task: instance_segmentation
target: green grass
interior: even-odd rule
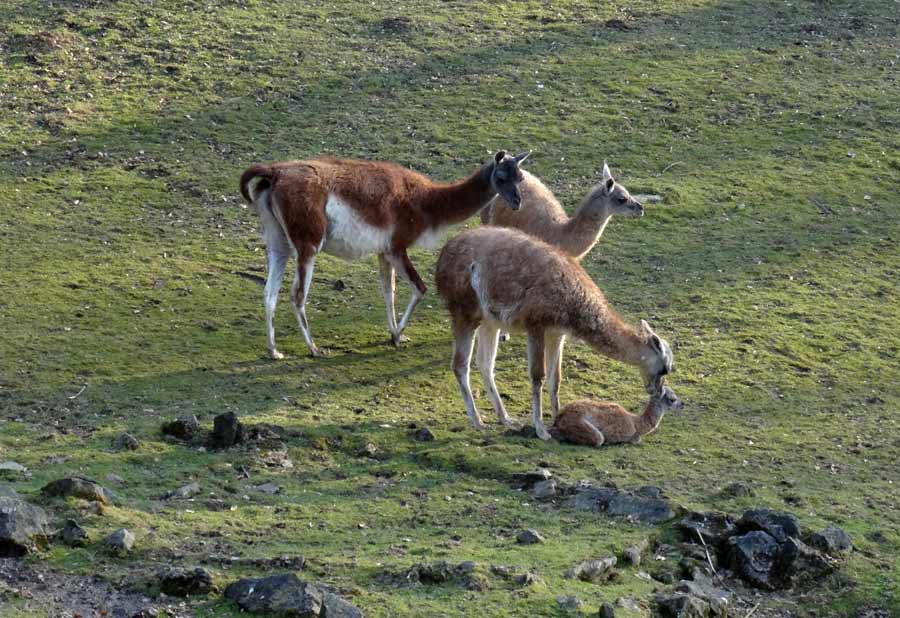
[[[0,11],[0,251],[0,459],[15,459],[34,472],[12,484],[25,495],[60,475],[123,476],[119,503],[102,516],[81,516],[94,538],[123,525],[136,531],[138,552],[130,559],[110,559],[95,548],[53,549],[40,559],[62,570],[110,577],[172,562],[192,565],[213,556],[258,558],[305,555],[308,577],[337,585],[370,616],[555,615],[557,594],[578,594],[590,610],[625,593],[648,598],[653,589],[627,569],[620,583],[599,587],[562,578],[573,561],[612,551],[659,531],[544,507],[507,487],[506,475],[547,463],[560,478],[656,484],[685,507],[730,510],[760,504],[794,511],[808,528],[835,522],[851,532],[857,549],[844,569],[851,585],[824,587],[793,610],[803,615],[851,615],[862,606],[900,612],[898,323],[900,138],[897,5],[889,0],[814,2],[689,1],[468,3],[415,0],[401,4],[218,0],[183,2],[9,0]],[[413,253],[431,289],[407,332],[412,341],[398,352],[388,347],[374,260],[348,263],[327,256],[319,259],[308,311],[313,332],[327,359],[309,359],[284,295],[276,324],[283,362],[266,360],[261,287],[236,273],[265,274],[257,217],[241,203],[235,184],[250,162],[333,154],[397,161],[441,179],[461,177],[498,148],[535,150],[528,164],[571,207],[596,179],[605,158],[629,190],[665,196],[642,220],[615,220],[584,264],[621,315],[646,319],[675,346],[676,369],[671,384],[688,405],[641,446],[590,450],[471,431],[450,371],[448,322],[432,286],[434,254]],[[162,440],[159,424],[185,412],[206,423],[223,411],[286,427],[293,468],[275,474],[250,450],[207,452]],[[383,575],[438,558],[534,569],[543,583],[520,591],[493,577],[486,592],[387,584]],[[571,342],[566,351],[562,400],[595,395],[636,407],[643,396],[637,374]],[[529,405],[522,336],[501,348],[497,382],[521,418]],[[217,513],[195,503],[159,502],[159,495],[193,480],[238,508]],[[756,499],[723,500],[717,489],[736,480],[754,484]],[[220,584],[259,570],[222,561],[209,563]],[[136,453],[112,453],[109,442],[126,428],[143,442]],[[538,527],[549,539],[542,546],[518,547],[513,536],[520,527]],[[428,424],[438,440],[420,445],[406,436],[408,423]],[[229,615],[230,608],[213,597],[197,602],[203,615]],[[246,488],[273,479],[285,494],[259,497]],[[381,460],[357,456],[367,441],[379,447]],[[80,507],[58,504],[57,517]]]

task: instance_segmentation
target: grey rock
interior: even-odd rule
[[[658,524],[668,521],[676,516],[668,501],[660,496],[660,491],[656,488],[647,487],[632,491],[626,491],[603,487],[581,486],[576,488],[576,492],[567,502],[568,506],[581,511],[603,512],[612,517],[619,517],[635,522]]]
[[[540,533],[533,529],[527,529],[519,532],[516,537],[517,543],[527,545],[542,543],[546,540]]]
[[[533,496],[538,499],[549,499],[555,497],[557,493],[557,484],[555,480],[549,479],[535,484],[531,491]]]
[[[649,545],[649,541],[647,539],[643,539],[635,544],[628,547],[623,550],[623,560],[628,564],[635,567],[640,565],[643,554],[647,549]]]
[[[78,477],[69,477],[50,482],[40,490],[46,495],[54,497],[74,497],[86,500],[98,502],[102,504],[111,504],[113,500],[113,495],[111,491],[103,487],[91,480]]]
[[[539,581],[537,576],[531,572],[526,572],[526,573],[518,575],[513,578],[513,582],[520,587],[524,587],[533,585]]]
[[[440,561],[433,563],[424,563],[413,566],[402,574],[402,579],[409,583],[429,585],[438,585],[452,583],[459,585],[471,590],[482,590],[487,586],[484,577],[478,572],[476,563],[470,561],[461,563],[457,565],[453,565],[445,561]]]
[[[19,499],[19,496],[15,490],[11,486],[3,484],[4,485],[0,485],[0,498],[14,498]]]
[[[565,572],[565,577],[593,583],[602,583],[607,581],[614,577],[616,573],[614,568],[617,562],[616,556],[608,556],[599,559],[582,562],[577,564]]]
[[[198,483],[194,482],[166,493],[162,498],[166,500],[173,499],[187,499],[197,494],[202,490]]]
[[[422,427],[413,433],[413,439],[417,441],[424,442],[431,442],[435,440],[435,436],[430,429],[426,427]]]
[[[541,468],[536,471],[524,473],[513,473],[511,479],[511,483],[514,488],[528,490],[538,483],[550,479],[552,475],[547,469]]]
[[[200,427],[197,418],[193,415],[184,416],[163,424],[161,430],[163,434],[168,435],[180,440],[189,441],[199,432]]]
[[[362,612],[338,595],[318,585],[301,581],[292,572],[256,579],[250,578],[237,581],[229,585],[224,592],[225,597],[235,602],[241,609],[251,612],[269,612],[293,618],[362,618]]]
[[[852,550],[852,541],[849,535],[843,530],[836,526],[830,526],[821,532],[812,534],[808,539],[809,545],[827,554],[834,556],[838,556],[846,553]]]
[[[615,600],[615,605],[630,612],[638,612],[642,610],[637,600],[632,597],[620,597]]]
[[[75,520],[68,519],[58,534],[60,540],[67,545],[75,547],[81,547],[86,545],[88,541],[88,533],[82,528],[81,528]]]
[[[127,529],[121,528],[104,538],[103,542],[113,553],[122,554],[130,552],[133,548],[135,540],[134,534]]]
[[[719,612],[723,606],[726,610],[732,596],[731,592],[716,586],[710,578],[700,573],[694,573],[694,580],[682,580],[675,586],[674,591],[691,595],[707,601],[712,609]]]
[[[377,446],[371,442],[367,442],[364,446],[357,451],[357,456],[362,457],[377,458],[379,454],[379,450]]]
[[[229,448],[244,441],[244,425],[240,423],[236,414],[232,412],[223,414],[219,415],[214,418],[214,426],[209,441],[212,448],[221,449]]]
[[[780,543],[786,541],[788,537],[799,537],[801,532],[797,518],[793,514],[767,509],[753,509],[745,512],[737,523],[738,531],[745,532],[757,530],[765,532]]]
[[[35,549],[46,547],[48,540],[48,521],[47,516],[43,509],[12,496],[0,496],[0,558],[13,557],[20,557]]]
[[[616,615],[614,606],[607,602],[604,602],[600,607],[598,614],[598,618],[615,618],[615,614]]]
[[[799,540],[795,538],[789,538],[785,543],[781,544],[781,552],[779,564],[779,573],[783,579],[784,588],[795,580],[814,581],[832,572],[836,565],[836,561]]]
[[[743,535],[729,538],[726,544],[726,549],[729,567],[741,578],[756,587],[768,590],[772,590],[778,587],[775,570],[780,556],[780,547],[774,538],[766,532],[756,530]]]
[[[257,491],[271,495],[275,495],[281,493],[282,489],[281,487],[271,482],[260,485],[251,487],[253,490]]]
[[[737,527],[734,518],[728,514],[715,512],[692,512],[680,520],[677,526],[686,541],[697,543],[705,543],[711,546],[717,546],[736,533]],[[702,535],[702,542],[697,533]]]
[[[664,593],[656,596],[657,610],[658,615],[665,618],[719,618],[720,614],[714,613],[709,603],[702,599],[683,593]],[[722,614],[722,618],[726,617]]]
[[[747,483],[739,482],[735,482],[726,486],[721,490],[720,495],[725,498],[754,497],[756,494],[755,490]]]
[[[7,461],[0,463],[0,471],[6,471],[18,473],[23,473],[27,472],[27,468],[24,466],[14,461]]]
[[[112,483],[118,484],[120,485],[125,483],[125,479],[120,476],[113,473],[108,473],[106,476],[106,480]]]
[[[584,603],[577,597],[572,595],[560,595],[556,597],[556,601],[559,607],[565,611],[574,612],[580,610]]]
[[[210,593],[213,587],[213,581],[211,573],[200,566],[193,569],[187,569],[179,567],[171,567],[161,571],[159,575],[161,592],[171,596],[183,597]]]
[[[117,451],[131,451],[139,449],[139,442],[131,433],[123,432],[113,441],[113,449]]]

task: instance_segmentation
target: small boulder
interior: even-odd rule
[[[527,545],[543,543],[545,539],[540,533],[533,529],[526,529],[519,532],[516,537],[517,543]]]
[[[625,563],[635,567],[640,565],[643,554],[647,549],[649,545],[649,541],[647,539],[643,539],[635,544],[625,548],[623,551],[623,559]]]
[[[569,612],[576,612],[580,610],[584,603],[577,597],[573,595],[560,595],[556,597],[557,605],[563,610]]]
[[[725,618],[725,614],[715,613],[708,602],[700,598],[687,594],[677,593],[664,593],[656,596],[657,609],[657,613],[660,617],[667,618],[720,618]]]
[[[524,473],[513,473],[511,477],[511,484],[514,488],[528,490],[540,482],[549,480],[552,476],[549,470],[540,467],[537,471]]]
[[[615,618],[615,614],[616,615],[614,606],[607,602],[604,602],[600,607],[598,614],[598,618]]]
[[[111,504],[113,500],[113,495],[111,491],[103,487],[91,480],[78,477],[69,477],[50,482],[40,490],[46,495],[54,497],[74,497],[90,501],[95,501],[105,505]]]
[[[65,544],[74,547],[82,547],[86,545],[88,541],[88,533],[82,528],[81,528],[75,520],[68,519],[58,534],[59,539]]]
[[[781,544],[781,552],[779,564],[779,573],[783,579],[783,585],[787,586],[797,580],[814,581],[832,572],[836,565],[836,560],[827,556],[796,538],[789,538],[785,543]]]
[[[113,442],[113,449],[117,451],[133,451],[139,449],[139,441],[134,436],[126,432],[124,432],[117,436]]]
[[[737,575],[755,587],[772,590],[778,587],[774,571],[778,562],[780,551],[780,547],[774,538],[766,532],[756,530],[743,535],[729,538],[726,545],[729,566]]]
[[[790,537],[800,537],[801,532],[798,519],[793,514],[767,509],[753,509],[745,512],[737,524],[738,530],[743,533],[756,530],[765,532],[779,543],[786,541]]]
[[[231,447],[242,442],[244,438],[244,425],[240,423],[236,414],[231,412],[219,415],[214,418],[214,426],[210,438],[210,446],[217,449],[223,449]]]
[[[416,430],[412,435],[413,439],[420,442],[431,442],[435,440],[435,436],[430,429],[426,427],[423,427]]]
[[[162,498],[165,500],[176,499],[187,499],[192,497],[200,492],[201,488],[199,484],[194,482],[171,491],[164,494]]]
[[[558,491],[556,480],[550,479],[535,484],[531,491],[533,496],[537,499],[549,499],[555,497]]]
[[[611,516],[624,518],[630,521],[653,524],[665,523],[675,517],[675,513],[667,501],[658,497],[648,497],[637,495],[632,496],[619,492],[608,502],[605,511]]]
[[[226,598],[235,602],[241,609],[251,612],[270,612],[296,618],[362,618],[362,612],[338,595],[318,585],[301,581],[292,572],[258,579],[250,578],[239,580],[229,585],[223,594]]]
[[[734,518],[728,514],[715,512],[691,512],[679,521],[676,526],[681,532],[686,541],[697,543],[705,543],[713,546],[717,546],[735,533],[737,529]],[[702,542],[700,537],[702,534]]]
[[[168,435],[180,440],[187,441],[191,440],[198,433],[200,428],[199,423],[195,415],[187,415],[163,424],[161,430],[163,434]]]
[[[0,495],[0,558],[19,557],[37,548],[47,547],[48,539],[48,520],[45,511],[39,507],[28,503],[16,497]]]
[[[10,472],[20,474],[26,473],[28,468],[14,461],[6,461],[1,463],[0,464],[0,472]]]
[[[581,562],[566,571],[565,576],[570,579],[578,579],[582,581],[598,584],[606,582],[616,576],[616,572],[614,568],[617,562],[616,556],[608,556],[603,558]]]
[[[250,487],[255,491],[261,492],[270,495],[275,495],[281,493],[282,488],[274,483],[269,482],[261,485],[254,486]]]
[[[170,567],[159,572],[161,592],[171,596],[183,597],[206,594],[212,590],[213,586],[212,574],[201,566],[193,569],[188,569],[177,567]]]
[[[756,493],[752,486],[743,482],[735,482],[726,486],[721,490],[720,495],[725,498],[754,497]]]
[[[836,526],[830,526],[821,532],[810,535],[808,541],[809,545],[829,555],[835,556],[839,556],[852,550],[852,542],[850,536],[843,530]]]
[[[103,542],[111,552],[121,555],[130,552],[133,548],[135,540],[134,534],[128,530],[123,528],[115,531],[103,539]]]

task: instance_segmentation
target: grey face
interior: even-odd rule
[[[677,396],[672,389],[667,386],[663,386],[662,390],[658,396],[665,408],[669,410],[679,410],[683,409],[683,403]]]
[[[642,204],[631,196],[625,187],[615,181],[611,174],[608,165],[604,164],[602,175],[602,181],[592,192],[591,203],[603,208],[610,214],[620,214],[626,216],[641,217],[645,212]]]
[[[659,391],[662,386],[665,376],[673,371],[673,355],[669,344],[654,333],[651,332],[648,339],[648,345],[653,353],[644,366],[644,376],[646,389],[649,394],[653,394]]]
[[[496,152],[494,166],[491,176],[491,185],[513,210],[518,210],[521,205],[521,195],[517,186],[523,179],[523,175],[518,165],[525,160],[530,153],[526,152],[512,157],[503,150]]]

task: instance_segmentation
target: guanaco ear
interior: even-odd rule
[[[604,161],[602,172],[602,176],[604,183],[608,180],[613,179],[613,177],[606,161]]]
[[[639,323],[639,329],[640,333],[649,339],[653,336],[655,336],[654,332],[647,321],[642,318]]]
[[[514,158],[517,164],[520,164],[529,157],[532,151],[528,150],[530,151],[523,152],[515,156]]]
[[[507,153],[505,150],[499,150],[495,155],[494,160],[495,158],[495,163],[499,164],[502,160],[506,157]]]

